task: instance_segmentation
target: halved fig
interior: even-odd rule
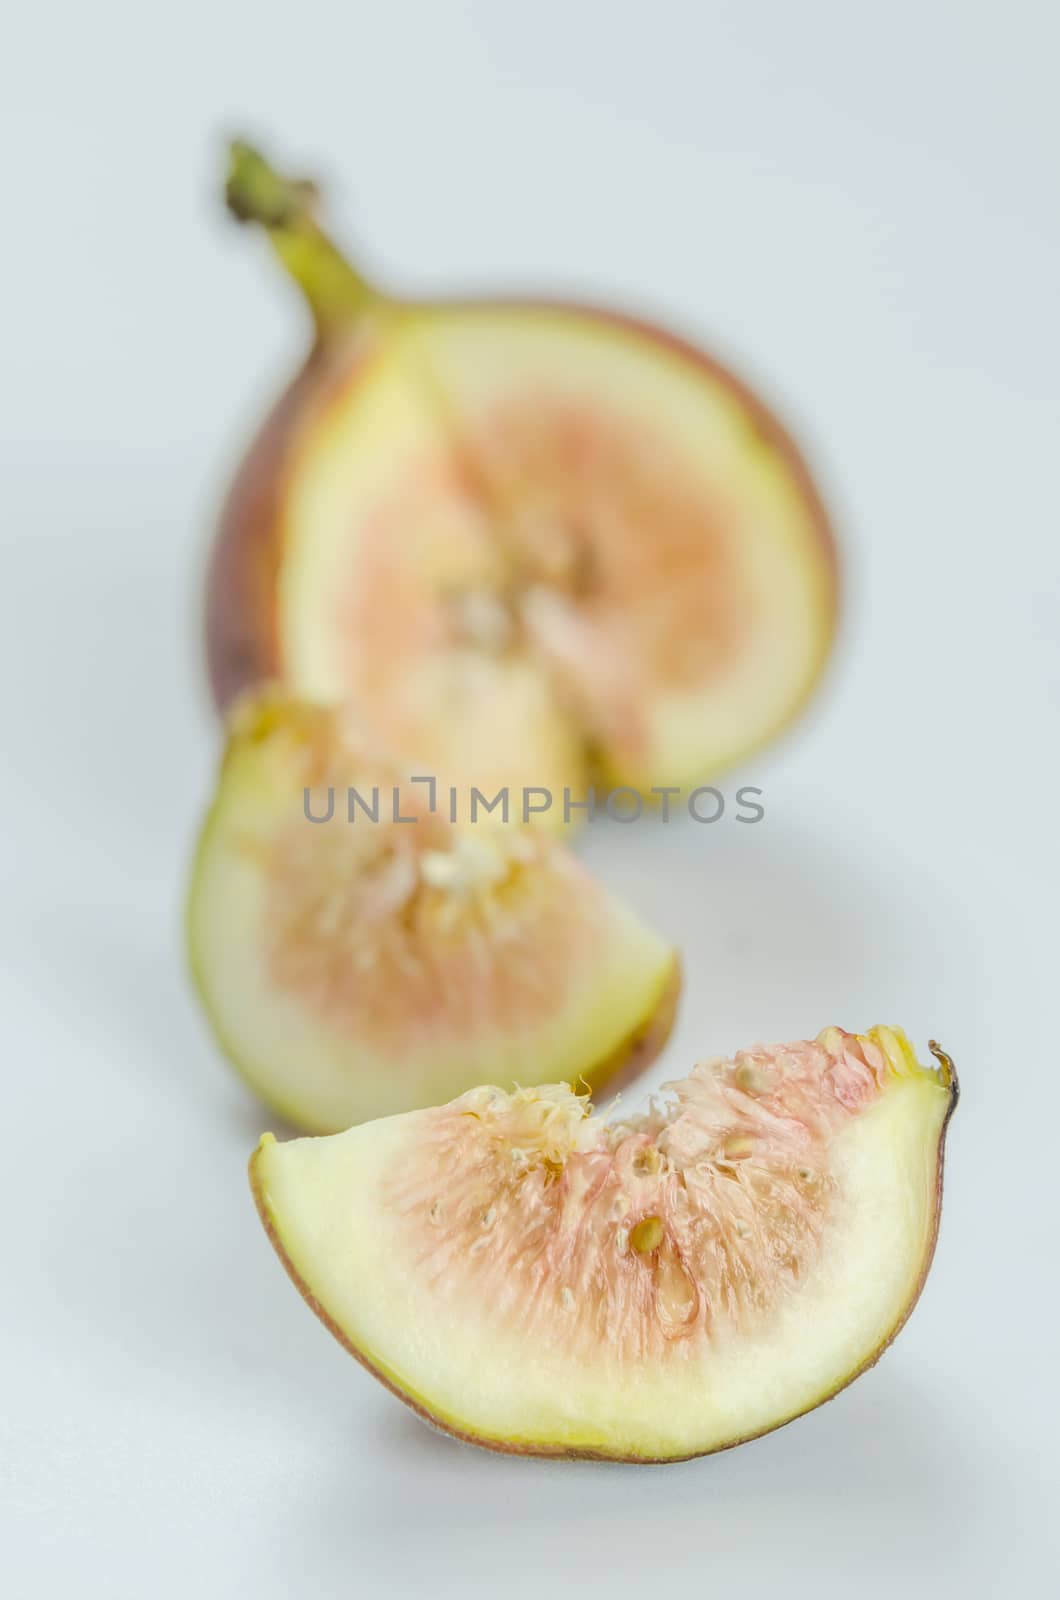
[[[609,1125],[564,1085],[514,1092],[480,1087],[437,1109],[376,1122],[329,1139],[278,1143],[266,1133],[250,1163],[252,1189],[269,1237],[306,1301],[352,1354],[428,1420],[475,1443],[510,1452],[664,1462],[718,1450],[771,1430],[829,1398],[875,1361],[907,1319],[933,1258],[941,1202],[944,1135],[958,1092],[951,1061],[932,1043],[938,1068],[921,1067],[903,1034],[885,1027],[857,1036],[830,1027],[814,1041],[754,1049],[699,1064],[673,1091],[673,1103]]]
[[[532,301],[410,303],[372,288],[317,226],[313,186],[280,178],[254,150],[234,146],[227,201],[237,217],[260,224],[306,295],[317,327],[313,354],[252,448],[224,507],[208,588],[207,643],[217,703],[262,679],[282,680],[307,698],[364,703],[388,742],[452,781],[568,787],[578,794],[596,777],[642,790],[702,782],[776,733],[807,699],[830,649],[836,603],[836,562],[827,515],[798,448],[760,399],[712,357],[651,325],[589,307]]]
[[[214,802],[201,836],[193,873],[188,912],[191,965],[204,1006],[226,1054],[265,1100],[300,1128],[331,1132],[362,1120],[433,1104],[492,1076],[511,1086],[562,1080],[600,1088],[650,1062],[669,1033],[681,982],[675,950],[597,882],[557,840],[524,827],[450,824],[442,794],[398,770],[348,708],[322,708],[266,691],[237,706]]]

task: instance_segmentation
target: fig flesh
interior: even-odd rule
[[[215,800],[202,832],[192,877],[188,914],[191,965],[205,1010],[227,1055],[267,1102],[297,1126],[321,1133],[450,1098],[493,1074],[510,1086],[564,1080],[601,1088],[635,1072],[653,1058],[669,1033],[681,985],[674,949],[596,881],[560,842],[537,830],[489,822],[453,825],[439,793],[401,773],[350,709],[313,706],[271,691],[248,698],[235,709]]]
[[[703,1062],[673,1090],[673,1104],[608,1125],[564,1085],[505,1093],[482,1087],[436,1109],[376,1122],[327,1139],[279,1143],[265,1134],[250,1163],[251,1184],[267,1233],[308,1304],[355,1357],[427,1419],[473,1442],[508,1452],[661,1461],[706,1454],[767,1432],[828,1399],[876,1360],[911,1313],[931,1263],[939,1221],[945,1132],[958,1092],[951,1061],[933,1044],[938,1067],[924,1068],[896,1028],[855,1035],[830,1027],[816,1039]]]
[[[595,779],[649,790],[701,783],[775,734],[808,698],[829,651],[836,605],[836,565],[828,518],[799,450],[758,397],[711,357],[663,331],[619,314],[545,301],[417,302],[383,295],[346,262],[317,224],[313,188],[280,178],[255,151],[236,145],[227,196],[238,217],[261,225],[311,305],[317,337],[307,364],[259,436],[233,486],[222,517],[208,584],[207,641],[212,683],[220,706],[253,682],[280,679],[306,698],[364,703],[389,744],[456,782],[543,785],[582,793]]]

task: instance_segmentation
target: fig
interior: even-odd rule
[[[655,1056],[670,1031],[680,986],[680,967],[674,949],[594,879],[558,839],[539,830],[489,821],[454,826],[436,787],[402,775],[351,707],[320,707],[269,689],[236,702],[215,798],[201,834],[191,880],[187,922],[192,972],[208,1018],[230,1061],[270,1105],[300,1128],[323,1133],[451,1098],[490,1076],[526,1087],[559,1078],[601,1089],[638,1070]]]
[[[505,1091],[481,1086],[436,1109],[374,1122],[332,1137],[279,1143],[267,1133],[250,1161],[251,1185],[267,1232],[297,1288],[348,1351],[429,1421],[474,1443],[514,1453],[667,1461],[709,1453],[763,1434],[824,1402],[876,1361],[909,1316],[931,1264],[939,1221],[945,1131],[958,1094],[951,1060],[932,1042],[938,1066],[924,1068],[900,1030],[880,1027],[860,1036],[828,1028],[815,1039],[703,1061],[645,1114],[608,1124],[566,1085]]]
[[[236,218],[261,226],[311,309],[315,336],[308,359],[252,446],[226,500],[209,570],[206,648],[214,696],[221,708],[249,684],[278,679],[304,698],[364,703],[386,741],[447,778],[484,785],[522,782],[584,794],[596,779],[640,791],[696,785],[741,758],[784,726],[809,697],[829,651],[836,609],[836,558],[828,516],[802,454],[761,398],[716,359],[670,333],[624,314],[550,300],[411,301],[373,286],[320,228],[314,185],[281,177],[255,149],[233,145],[226,200]]]

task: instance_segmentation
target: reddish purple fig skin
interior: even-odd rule
[[[206,656],[212,697],[222,713],[241,692],[264,681],[284,680],[285,671],[277,617],[278,580],[283,560],[283,507],[285,484],[295,442],[335,392],[346,386],[359,359],[351,341],[335,339],[317,341],[305,364],[264,423],[239,468],[223,507],[208,568],[205,613]],[[791,436],[766,404],[724,365],[683,338],[630,315],[568,302],[501,297],[466,303],[466,309],[558,310],[599,322],[611,322],[655,341],[731,392],[765,442],[785,460],[810,513],[831,585],[831,618],[838,607],[839,567],[832,525],[807,464]]]
[[[205,602],[205,645],[210,686],[216,707],[222,712],[247,688],[282,676],[276,608],[278,578],[282,560],[282,517],[283,489],[292,441],[326,392],[333,363],[325,346],[318,344],[262,425],[237,471],[224,503],[208,566]]]

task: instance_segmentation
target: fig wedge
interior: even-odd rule
[[[278,1143],[267,1133],[249,1164],[253,1193],[269,1237],[307,1303],[357,1359],[431,1422],[472,1442],[507,1452],[645,1461],[677,1460],[719,1450],[769,1431],[825,1401],[873,1363],[899,1330],[918,1298],[933,1256],[941,1206],[944,1136],[958,1093],[951,1061],[933,1044],[938,1066],[925,1069],[897,1028],[854,1035],[829,1027],[818,1038],[703,1062],[672,1089],[673,1103],[609,1125],[564,1085],[513,1093],[481,1087],[440,1108],[376,1122],[331,1138]]]
[[[203,827],[187,905],[191,967],[204,1008],[225,1053],[265,1100],[298,1127],[323,1133],[450,1098],[493,1074],[510,1087],[562,1079],[601,1090],[636,1072],[654,1057],[670,1032],[680,986],[679,961],[672,947],[596,881],[560,842],[539,831],[483,821],[459,827],[450,823],[440,794],[401,773],[349,708],[321,708],[269,690],[241,701],[234,711],[214,804]]]

